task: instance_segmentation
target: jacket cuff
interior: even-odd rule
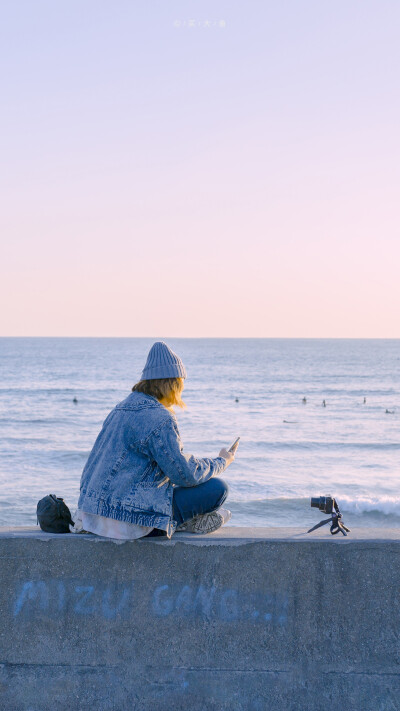
[[[222,471],[223,473],[227,467],[227,460],[223,457],[217,457],[215,461],[220,462],[222,466],[221,472]]]

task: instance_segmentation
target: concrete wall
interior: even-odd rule
[[[141,711],[243,711],[314,711],[340,707],[347,711],[390,711],[400,709],[400,565],[400,540],[397,532],[379,532],[380,539],[367,534],[331,537],[327,531],[302,537],[296,529],[246,529],[228,528],[207,537],[176,533],[171,541],[158,538],[118,544],[90,535],[51,536],[29,529],[13,529],[0,531],[0,709],[8,711],[118,710]]]

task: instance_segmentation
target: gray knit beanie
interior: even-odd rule
[[[141,376],[141,380],[146,380],[170,378],[186,378],[187,376],[185,368],[180,358],[163,342],[155,342],[149,352],[145,366]]]

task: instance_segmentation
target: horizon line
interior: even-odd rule
[[[125,339],[127,340],[132,339],[160,340],[164,339],[197,340],[350,340],[394,340],[400,340],[400,336],[357,336],[353,337],[347,336],[170,336],[172,335],[162,337],[156,336],[106,336],[102,335],[90,336],[75,336],[71,335],[59,336],[46,335],[34,336],[14,336],[0,335],[0,339],[111,339]]]

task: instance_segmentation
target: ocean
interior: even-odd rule
[[[183,360],[188,373],[183,396],[188,409],[176,412],[185,451],[198,456],[216,457],[222,446],[229,446],[238,435],[241,439],[235,461],[222,476],[231,487],[227,504],[232,512],[231,526],[313,526],[325,515],[310,506],[310,497],[330,494],[338,500],[345,524],[351,527],[400,527],[399,455],[400,371],[400,340],[282,339],[164,339]],[[80,474],[104,419],[113,406],[128,395],[133,384],[138,381],[149,349],[156,338],[1,338],[0,349],[0,526],[36,525],[36,502],[49,492],[63,497],[73,513],[78,501]]]

